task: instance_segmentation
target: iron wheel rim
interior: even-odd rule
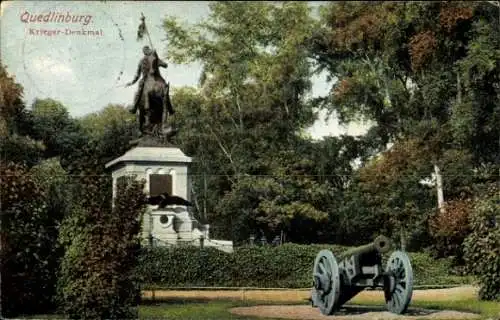
[[[313,270],[313,283],[312,296],[313,304],[319,307],[322,314],[327,315],[332,315],[335,310],[340,293],[340,276],[338,264],[333,254],[330,250],[321,250],[318,254],[315,260]],[[319,279],[321,283],[318,285],[322,288],[318,288],[317,282]]]
[[[388,310],[394,313],[399,314],[406,312],[412,298],[413,286],[413,272],[409,257],[404,251],[396,251],[392,253],[387,262],[386,268],[386,272],[390,274],[393,278],[395,282],[394,289],[390,293],[388,289],[385,293],[385,298]]]

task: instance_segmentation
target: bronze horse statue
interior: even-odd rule
[[[170,137],[177,132],[171,127],[166,128],[167,113],[172,116],[175,112],[172,106],[169,95],[170,85],[162,78],[159,67],[167,68],[167,64],[158,57],[156,51],[148,52],[149,48],[145,46],[145,56],[140,61],[136,77],[131,84],[138,80],[140,74],[142,74],[142,79],[139,87],[139,91],[136,96],[135,107],[131,112],[136,113],[137,118],[141,135],[148,135],[158,137]],[[135,110],[138,109],[138,114]]]

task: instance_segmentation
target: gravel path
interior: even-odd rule
[[[395,319],[473,319],[481,318],[477,314],[447,310],[428,310],[412,308],[404,315],[397,315],[387,312],[383,305],[379,307],[347,306],[332,316],[323,316],[318,309],[304,303],[310,296],[310,290],[188,290],[156,290],[143,292],[143,297],[147,299],[153,297],[163,299],[237,299],[253,301],[278,301],[303,303],[299,305],[266,305],[250,307],[241,307],[230,309],[234,314],[267,318],[273,318],[311,320],[326,320],[367,319],[372,320]],[[453,299],[465,299],[477,296],[478,288],[471,286],[459,287],[444,289],[414,290],[412,300],[443,301]],[[383,293],[379,291],[371,291],[365,290],[352,300],[383,300]]]
[[[481,317],[477,314],[447,310],[437,311],[421,309],[416,309],[410,308],[408,312],[404,315],[397,315],[374,307],[350,306],[343,308],[333,316],[326,316],[322,315],[319,309],[304,305],[277,305],[275,306],[266,306],[240,307],[231,309],[231,313],[240,315],[251,316],[256,316],[266,318],[301,319],[302,320],[328,320],[366,319],[373,320],[398,319],[403,319],[407,320],[412,319],[476,319]]]
[[[383,307],[345,306],[333,316],[326,316],[322,315],[318,308],[314,308],[309,305],[262,305],[264,306],[244,307],[240,307],[231,309],[232,313],[240,315],[255,316],[266,318],[300,319],[303,320],[319,320],[324,319],[336,320],[359,319],[379,320],[388,319],[438,319],[442,320],[447,319],[477,319],[481,316],[473,313],[445,310],[428,310],[410,307],[407,313],[403,315],[397,315],[389,312]],[[412,300],[426,300],[437,301],[450,300],[450,296],[455,299],[464,298],[469,298],[477,295],[478,288],[470,286],[443,289],[417,290],[413,292]],[[358,295],[360,299],[381,299],[381,291],[364,291]]]
[[[291,289],[281,290],[248,290],[243,289],[239,290],[165,290],[143,291],[143,297],[147,299],[152,297],[164,299],[224,299],[236,299],[256,301],[270,301],[305,302],[310,296],[311,290],[295,290]],[[449,300],[451,295],[455,299],[461,298],[465,299],[477,296],[478,288],[471,286],[462,286],[453,288],[443,289],[413,290],[412,300],[417,300],[421,299],[437,301]],[[371,291],[365,290],[353,299],[354,302],[357,299],[383,300],[383,295],[382,291]]]

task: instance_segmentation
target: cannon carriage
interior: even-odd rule
[[[382,254],[388,252],[391,248],[391,242],[386,236],[379,236],[372,243],[347,251],[340,256],[339,262],[330,250],[321,250],[314,261],[313,274],[313,285],[311,297],[313,307],[318,307],[323,315],[331,315],[360,292],[367,288],[383,288],[387,308],[391,313],[401,314],[406,312],[412,297],[413,287],[413,272],[408,255],[402,251],[394,251],[387,260],[385,270],[382,265]]]

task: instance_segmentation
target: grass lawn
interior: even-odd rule
[[[211,300],[202,301],[202,300],[189,301],[183,300],[175,301],[170,301],[167,303],[160,302],[141,305],[139,313],[140,319],[154,319],[183,320],[242,320],[246,319],[250,320],[261,319],[256,317],[242,316],[231,314],[229,310],[234,307],[247,306],[255,305],[259,303],[249,301]],[[270,318],[266,318],[266,320],[273,320]]]
[[[257,319],[252,317],[243,317],[228,313],[229,309],[233,307],[269,304],[309,304],[306,300],[309,295],[309,291],[292,290],[274,291],[248,291],[222,291],[211,292],[203,291],[169,291],[157,292],[155,296],[156,305],[147,305],[141,306],[141,318],[186,319]],[[466,311],[481,314],[481,319],[500,319],[500,302],[477,301],[477,289],[469,288],[454,288],[452,289],[415,291],[410,306],[420,308],[439,310],[449,310]],[[349,304],[358,305],[367,305],[386,306],[382,291],[364,291],[352,300]],[[169,302],[162,304],[162,300]]]
[[[420,298],[422,299],[413,299],[409,307],[415,307],[438,310],[451,310],[471,312],[477,313],[481,315],[481,319],[492,319],[496,320],[500,319],[500,302],[484,301],[479,301],[474,297],[462,297],[457,299],[450,295],[448,299],[443,299],[435,300]],[[350,304],[367,305],[384,305],[383,294],[380,299],[358,298],[353,299]]]
[[[170,319],[175,320],[179,319],[194,320],[213,320],[260,319],[255,317],[241,316],[229,313],[229,309],[235,307],[268,304],[290,304],[293,302],[274,302],[244,301],[214,300],[202,302],[189,301],[173,303],[171,302],[167,303],[157,302],[156,304],[144,305],[140,307],[140,319]],[[411,305],[413,307],[425,308],[439,310],[453,310],[474,312],[481,314],[481,319],[500,319],[500,302],[481,302],[470,298],[466,299],[433,302],[422,300],[413,301]],[[351,304],[385,306],[383,299],[379,301],[371,299],[357,299]],[[271,318],[259,318],[262,319],[271,320]],[[306,304],[303,300],[301,303]]]
[[[240,291],[233,295],[219,291],[210,294],[205,291],[165,291],[161,294],[155,295],[155,301],[145,298],[139,309],[140,319],[164,319],[175,320],[180,319],[191,320],[219,320],[260,319],[254,317],[234,315],[230,313],[229,309],[236,307],[270,304],[310,304],[306,300],[308,296],[308,291],[278,290],[272,290],[258,295],[249,291]],[[415,291],[410,307],[414,307],[441,310],[453,310],[474,312],[480,314],[482,319],[500,319],[500,302],[490,302],[478,301],[476,297],[476,290],[469,288],[455,288],[458,290],[439,290]],[[348,304],[385,306],[383,295],[382,291],[363,291]],[[43,316],[30,316],[22,319],[63,319],[63,317],[55,315],[47,315]],[[259,318],[270,320],[272,318]]]

